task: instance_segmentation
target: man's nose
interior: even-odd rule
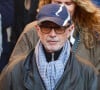
[[[55,37],[56,35],[56,33],[54,29],[52,28],[50,33],[49,34],[50,36]]]

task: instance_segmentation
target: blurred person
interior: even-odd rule
[[[72,46],[72,50],[75,54],[80,56],[86,60],[88,60],[93,64],[94,64],[97,69],[100,70],[100,47],[99,49],[100,43],[100,12],[99,8],[98,8],[94,5],[93,4],[90,0],[41,0],[39,4],[39,8],[40,8],[44,5],[50,3],[54,3],[63,4],[61,3],[65,4],[66,8],[68,9],[71,14],[73,21],[75,24],[75,28],[73,36],[74,36],[75,41]],[[33,38],[34,33],[36,29],[35,28],[36,20],[35,23],[33,22],[27,25],[24,31],[19,39],[13,52],[11,56],[10,61],[14,60],[19,54],[18,52],[20,52],[20,55],[25,54],[27,55],[31,50],[31,49],[35,47],[34,45],[37,44],[33,41],[35,40],[37,39],[36,36],[32,42],[31,37]],[[29,29],[32,28],[31,30]],[[29,46],[26,45],[28,44]],[[26,48],[28,49],[25,49]]]
[[[14,19],[14,4],[13,0],[0,0],[0,13],[2,17],[1,19],[2,25],[1,23],[2,29],[1,31],[2,35],[2,48],[3,50],[1,54],[0,63],[0,73],[6,64],[7,64],[12,51],[12,44],[10,40],[8,40],[8,38],[11,37],[7,34],[12,32],[11,31],[7,31],[9,27],[11,27],[13,25]]]
[[[37,13],[36,9],[37,9],[38,4],[39,0],[6,0],[8,1],[4,0],[0,0],[0,11],[3,17],[2,20],[3,31],[2,29],[3,37],[3,50],[0,61],[0,73],[4,67],[8,62],[9,60],[9,58],[15,45],[18,38],[22,32],[25,25],[34,20],[35,20],[35,17]]]
[[[1,13],[0,16],[0,57],[1,59],[2,47],[2,31],[1,20]]]
[[[71,48],[70,43],[68,39],[74,27],[74,23],[72,21],[70,14],[66,8],[64,4],[63,5],[55,4],[49,4],[40,9],[40,10],[37,16],[37,18],[38,24],[36,25],[37,31],[38,37],[39,35],[39,40],[35,48],[30,52],[26,58],[21,57],[15,58],[18,60],[14,60],[8,64],[6,68],[2,72],[0,76],[0,90],[97,90],[97,77],[98,73],[92,64],[91,65],[88,61],[84,62],[84,58],[83,60],[80,58],[75,56],[73,52],[71,52]]]
[[[14,4],[13,0],[0,0],[0,11],[2,18],[2,27],[5,28],[9,27],[9,26],[13,25],[13,19],[14,21],[13,17],[14,13],[13,15],[14,10],[14,6],[13,2]]]
[[[36,20],[37,9],[38,7],[39,0],[14,0],[15,12],[14,18],[15,18],[14,24],[12,30],[12,34],[11,41],[12,39],[12,44],[15,46],[17,40],[21,33],[22,33],[25,26],[27,24],[35,20]]]

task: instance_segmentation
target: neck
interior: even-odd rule
[[[56,61],[58,58],[62,50],[62,47],[60,50],[50,53],[52,52],[47,52],[44,47],[43,48],[47,62]]]

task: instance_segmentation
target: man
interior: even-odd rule
[[[33,21],[35,22],[30,23],[27,25],[26,26],[24,30],[24,31],[19,38],[19,39],[14,49],[10,58],[10,62],[11,60],[15,60],[17,56],[25,54],[24,55],[26,54],[27,57],[27,55],[30,51],[31,49],[35,47],[38,39],[35,26],[37,23],[37,21]],[[69,11],[71,15],[72,16],[73,16],[75,9],[75,3],[74,3],[70,0],[66,1],[68,0],[40,0],[39,4],[39,8],[38,6],[39,10],[44,4],[52,3],[56,3],[63,4],[61,3],[65,4],[66,7]],[[74,41],[72,38],[71,41]],[[32,40],[33,39],[35,40]]]
[[[100,27],[100,17],[99,12],[100,12],[97,7],[92,4],[91,0],[59,0],[40,0],[39,4],[39,8],[40,8],[44,5],[50,3],[56,3],[61,4],[63,3],[69,11],[72,17],[73,21],[75,24],[75,30],[74,35],[73,35],[75,39],[71,39],[72,47],[72,51],[76,53],[75,54],[83,58],[85,59],[83,60],[89,60],[100,72]],[[20,37],[16,45],[10,58],[10,61],[15,60],[19,55],[23,55],[23,54],[27,56],[29,52],[30,52],[32,48],[34,48],[37,42],[37,36],[35,30],[36,32],[36,29],[32,27],[35,27],[36,21],[35,22],[35,23],[33,22],[27,25]],[[32,40],[33,39],[35,40]],[[73,42],[74,41],[76,42]]]
[[[69,13],[66,8],[63,4],[59,5],[60,4],[47,4],[49,5],[45,5],[39,12],[37,16],[38,25],[36,26],[38,35],[40,39],[36,46],[34,50],[33,49],[25,60],[22,59],[23,57],[16,58],[19,60],[13,60],[4,70],[1,74],[0,79],[0,90],[97,90],[97,73],[94,68],[89,62],[85,62],[81,60],[80,60],[73,55],[75,54],[71,52],[71,49],[70,44],[68,39],[72,30],[73,30],[74,26],[74,24],[73,24]]]

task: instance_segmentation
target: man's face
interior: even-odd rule
[[[67,28],[64,27],[64,28],[61,27],[56,24],[55,24],[51,22],[47,22],[45,23],[43,24],[45,25],[40,25],[38,28],[37,33],[38,31],[38,36],[40,37],[40,41],[41,41],[45,48],[48,52],[54,52],[62,48],[66,41],[70,35],[70,33],[74,26],[72,25],[69,26],[67,25],[66,24]]]
[[[71,0],[52,0],[52,3],[65,4],[66,7],[69,11],[71,15],[72,16],[73,16],[75,9],[75,3]]]

